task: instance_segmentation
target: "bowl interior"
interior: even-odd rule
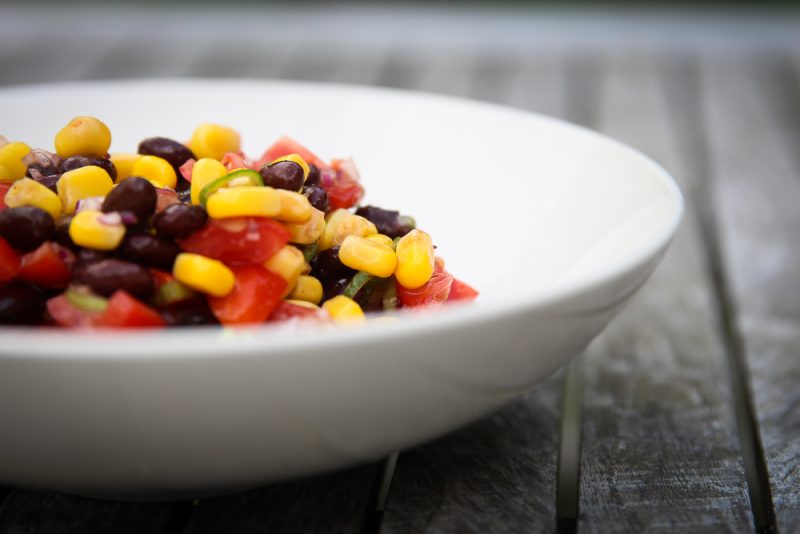
[[[646,158],[600,135],[547,118],[497,107],[426,95],[313,84],[247,82],[170,81],[72,85],[7,91],[0,99],[4,136],[50,149],[54,133],[74,115],[95,115],[107,122],[113,133],[112,152],[133,152],[142,138],[159,134],[185,141],[199,122],[219,122],[240,130],[245,151],[255,158],[279,135],[289,134],[325,158],[352,156],[361,172],[367,195],[364,202],[399,210],[416,218],[419,227],[431,233],[451,272],[480,289],[482,302],[501,302],[592,279],[669,237],[680,211],[680,195],[664,172]]]

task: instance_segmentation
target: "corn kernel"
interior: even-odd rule
[[[303,223],[283,223],[285,228],[290,232],[290,237],[289,241],[296,244],[305,245],[311,244],[317,241],[323,233],[326,226],[325,217],[323,212],[312,207],[312,211],[309,220]]]
[[[341,245],[338,255],[341,262],[347,266],[360,271],[365,271],[375,276],[385,278],[391,276],[395,271],[398,262],[395,252],[390,248],[362,237],[351,235],[345,238]]]
[[[277,220],[294,223],[303,223],[308,221],[312,215],[312,206],[306,197],[299,193],[282,189],[275,189],[280,199],[280,211],[276,216]]]
[[[79,200],[90,197],[107,195],[113,187],[113,182],[105,170],[96,166],[87,166],[65,172],[57,182],[58,195],[61,200],[63,212],[69,214],[74,213]]]
[[[432,240],[428,233],[414,229],[399,240],[396,247],[396,254],[398,262],[395,274],[398,282],[403,286],[410,289],[416,289],[429,282],[434,270],[434,252]]]
[[[318,305],[307,301],[296,299],[285,299],[285,302],[298,306],[310,309],[319,310],[322,308]]]
[[[189,143],[189,147],[198,158],[211,158],[219,160],[228,152],[240,152],[240,136],[234,129],[216,124],[205,123],[198,126],[193,133]]]
[[[209,197],[206,206],[209,216],[213,218],[220,218],[246,216],[254,216],[273,217],[280,213],[281,203],[276,191],[272,188],[263,186],[241,186],[243,187],[223,188],[219,189]]]
[[[304,175],[304,180],[307,178],[310,172],[310,168],[307,162],[298,154],[293,153],[279,157],[272,161],[270,165],[280,162],[285,161],[289,161],[297,164],[303,169]]]
[[[28,205],[38,207],[50,213],[54,219],[58,218],[61,214],[62,210],[62,205],[58,195],[45,186],[29,178],[24,178],[14,182],[7,192],[5,198],[5,204],[9,207],[16,207]]]
[[[111,133],[107,125],[95,117],[87,116],[80,116],[74,118],[56,134],[54,142],[57,154],[63,158],[77,155],[103,157],[107,154],[111,141]]]
[[[393,239],[388,236],[384,234],[376,234],[365,237],[370,241],[374,242],[389,248],[389,249],[394,250],[394,244]]]
[[[312,276],[306,275],[300,275],[289,297],[291,299],[309,302],[315,304],[320,304],[323,294],[323,289],[320,280]]]
[[[177,256],[173,266],[173,274],[178,281],[193,289],[217,297],[223,297],[227,295],[233,290],[235,283],[235,277],[232,271],[220,261],[191,253],[182,253]]]
[[[206,185],[219,178],[228,174],[228,170],[223,164],[216,160],[211,158],[203,158],[196,161],[192,170],[191,191],[191,202],[195,204],[200,204],[200,193]]]
[[[302,251],[291,245],[286,245],[264,263],[264,267],[277,274],[286,280],[287,286],[282,297],[287,296],[293,289],[298,279],[307,266]]]
[[[74,243],[80,246],[97,250],[114,250],[119,246],[125,234],[125,227],[121,222],[115,223],[102,220],[111,214],[105,214],[99,211],[91,210],[83,210],[75,215],[72,219],[69,226],[69,234]]]
[[[177,182],[177,176],[175,170],[169,162],[162,158],[150,155],[142,155],[135,160],[130,170],[130,175],[143,177],[159,188],[166,188],[175,189]]]
[[[365,319],[364,313],[359,304],[350,298],[343,295],[339,295],[326,301],[322,306],[328,313],[334,322],[341,323],[363,322]]]
[[[30,152],[29,146],[24,143],[18,142],[12,142],[0,147],[0,165],[5,168],[8,174],[5,178],[0,175],[0,181],[14,181],[24,177],[27,167],[21,160]]]
[[[339,246],[343,242],[345,238],[351,235],[362,237],[377,234],[377,229],[374,223],[359,215],[350,214],[343,218],[334,231],[331,246]]]
[[[9,172],[6,166],[1,163],[0,164],[0,182],[12,182],[10,170]]]
[[[132,168],[135,161],[140,157],[138,154],[128,153],[115,153],[110,155],[110,160],[116,169],[117,173],[116,183],[118,183],[132,175]]]

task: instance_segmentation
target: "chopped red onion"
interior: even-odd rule
[[[100,196],[95,196],[78,200],[76,207],[76,213],[86,210],[100,211],[103,203],[104,197]]]
[[[110,212],[101,214],[97,219],[99,223],[109,226],[118,226],[122,225],[123,221],[122,217],[120,212]]]

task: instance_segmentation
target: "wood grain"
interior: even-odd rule
[[[707,268],[695,214],[689,202],[685,219],[666,259],[642,291],[589,350],[584,359],[583,458],[581,468],[580,532],[641,532],[651,530],[674,532],[705,530],[743,532],[753,529],[750,508],[725,373],[726,357],[712,318],[716,304],[709,289]],[[601,89],[599,129],[634,146],[660,161],[679,181],[687,193],[692,190],[678,146],[656,70],[657,57],[635,54],[612,55]]]
[[[750,373],[756,415],[758,419],[778,526],[784,532],[795,531],[800,523],[800,366],[800,254],[798,250],[800,231],[800,174],[795,146],[786,142],[796,138],[800,129],[795,102],[786,102],[783,98],[798,99],[797,87],[768,88],[771,83],[783,83],[797,73],[774,71],[789,62],[772,63],[764,70],[760,56],[741,59],[706,58],[703,64],[703,97],[706,109],[705,122],[709,134],[713,195],[718,216],[723,260],[728,273],[735,311],[736,326],[743,337],[743,350]]]

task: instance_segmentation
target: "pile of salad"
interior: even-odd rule
[[[64,327],[152,327],[275,322],[304,318],[319,321],[348,322],[363,320],[366,313],[406,308],[438,306],[447,301],[475,299],[478,292],[446,271],[444,262],[436,256],[432,236],[417,228],[414,220],[393,210],[358,205],[365,193],[352,159],[335,159],[329,163],[288,137],[280,138],[257,159],[251,160],[241,151],[238,131],[210,122],[197,127],[187,144],[159,136],[142,140],[136,153],[108,153],[111,143],[110,129],[96,117],[75,117],[54,136],[55,153],[0,137],[0,324],[53,325]]]

